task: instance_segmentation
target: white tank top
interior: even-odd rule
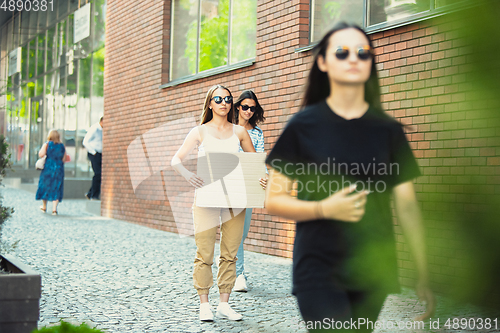
[[[233,135],[228,138],[224,139],[219,139],[211,135],[205,125],[201,125],[199,128],[203,133],[203,140],[198,147],[198,156],[204,156],[205,152],[222,152],[235,153],[239,152],[240,145],[240,141],[238,137],[234,131],[235,126],[233,123]]]

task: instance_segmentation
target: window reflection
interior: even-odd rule
[[[402,19],[412,15],[426,11],[430,9],[430,0],[369,0],[369,23],[370,25]]]
[[[172,5],[172,25],[170,49],[171,54],[170,61],[170,79],[172,80],[191,75],[204,71],[232,64],[255,57],[256,41],[256,22],[257,0],[173,0]]]
[[[230,59],[230,63],[236,63],[246,59],[255,57],[256,53],[256,26],[257,22],[256,18],[257,10],[257,2],[252,0],[233,0],[231,16],[231,39],[230,44],[231,48]]]
[[[322,0],[313,0],[311,3],[312,12],[311,13],[312,24],[310,34],[311,42],[316,42],[320,40],[324,34],[338,22],[342,21],[351,22],[363,27],[363,20],[364,0],[336,0],[332,1]]]
[[[88,127],[97,121],[103,113],[103,82],[105,47],[105,26],[106,0],[88,0],[92,7],[90,20],[92,35],[76,44],[73,44],[73,12],[86,3],[75,0],[53,0],[55,10],[42,13],[32,11],[16,14],[13,19],[1,28],[0,33],[2,50],[0,68],[0,114],[5,113],[6,125],[4,132],[10,145],[13,163],[27,168],[36,161],[38,151],[45,140],[47,134],[52,128],[59,131],[68,147],[71,162],[66,165],[66,175],[89,176],[89,163],[81,143]],[[21,46],[21,71],[9,77],[7,62],[8,51]],[[73,58],[69,57],[73,51]]]
[[[190,58],[188,57],[194,58],[195,64],[197,60],[197,47],[198,39],[196,30],[198,25],[198,11],[199,9],[198,0],[191,0],[187,1],[173,1],[173,26],[171,38],[171,78],[173,79],[190,75],[196,73],[196,68],[189,64]],[[188,40],[190,41],[188,45]]]

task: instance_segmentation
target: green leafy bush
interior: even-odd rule
[[[35,330],[31,333],[105,333],[102,331],[94,328],[90,328],[88,325],[84,324],[78,325],[80,326],[75,326],[67,322],[61,321],[59,325],[49,327],[45,327],[38,330]]]
[[[8,144],[7,144],[4,136],[0,134],[0,185],[5,175],[7,170],[11,168],[10,156],[11,156],[8,152]],[[3,222],[9,218],[14,211],[12,208],[2,206],[2,200],[3,198],[0,194],[0,238],[1,236],[1,230]]]

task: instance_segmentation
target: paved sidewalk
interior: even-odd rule
[[[77,323],[84,322],[103,330],[119,333],[134,332],[141,333],[148,332],[306,332],[296,305],[295,299],[291,294],[291,260],[246,251],[245,263],[251,288],[248,293],[232,293],[230,304],[245,317],[240,323],[217,319],[212,323],[200,323],[197,318],[198,298],[192,284],[192,269],[195,247],[193,238],[181,238],[175,234],[160,231],[121,221],[90,215],[85,209],[85,200],[65,200],[59,206],[59,217],[41,213],[32,193],[8,187],[1,189],[5,205],[14,207],[17,213],[5,223],[2,239],[13,246],[11,253],[42,274],[42,290],[40,327],[56,323],[61,319]],[[386,322],[408,321],[424,310],[410,290],[402,294],[389,296],[379,319]],[[440,318],[477,316],[477,310],[470,307],[454,308],[452,313],[448,311],[449,306],[438,311]],[[375,332],[426,332],[429,330],[403,329],[377,329]],[[218,293],[215,286],[211,291],[210,303],[216,308],[218,302]],[[442,329],[431,332],[447,332]]]

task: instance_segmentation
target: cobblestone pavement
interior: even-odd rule
[[[59,205],[59,217],[41,213],[32,193],[8,187],[1,189],[4,199],[4,204],[15,208],[16,212],[5,224],[3,231],[3,239],[11,248],[10,252],[42,274],[42,293],[39,326],[51,325],[62,319],[76,323],[86,322],[90,325],[109,332],[191,332],[307,332],[299,314],[294,297],[290,294],[291,286],[291,260],[246,251],[245,265],[251,289],[248,293],[231,293],[230,305],[244,316],[244,320],[239,322],[217,319],[212,323],[202,323],[198,321],[198,297],[192,285],[192,269],[195,247],[193,238],[181,238],[174,234],[152,229],[126,222],[92,215],[85,211],[85,200],[66,200]],[[409,321],[424,310],[409,289],[402,294],[389,296],[378,321],[396,323]],[[477,317],[478,310],[471,307],[453,308],[452,313],[446,305],[437,314],[443,324],[446,317]],[[424,329],[388,329],[384,327],[374,332],[429,332]],[[218,303],[218,293],[215,286],[211,291],[210,302],[215,309]],[[447,332],[441,328],[431,332]]]

